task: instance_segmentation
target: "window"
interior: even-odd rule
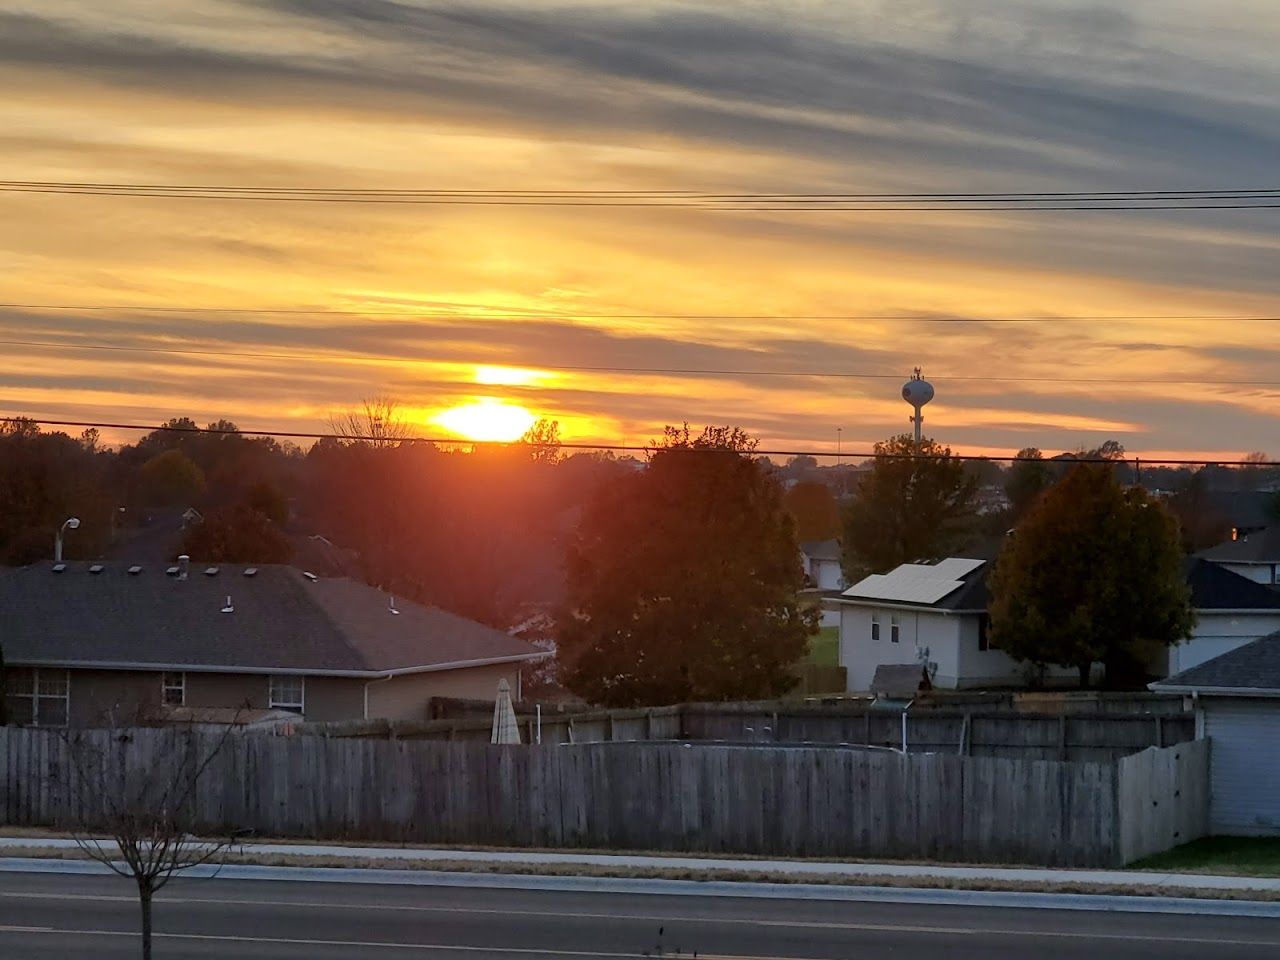
[[[69,712],[69,675],[66,669],[10,668],[6,673],[6,703],[11,721],[16,724],[52,727],[67,725]]]
[[[900,624],[897,616],[892,616],[890,623],[890,639],[892,643],[900,643]]]
[[[162,703],[167,706],[183,706],[185,702],[185,673],[179,672],[165,672],[162,676]]]
[[[878,616],[873,615],[871,619],[871,642],[879,642],[880,638],[880,625]]]
[[[271,676],[269,688],[269,708],[291,710],[300,713],[304,712],[305,688],[304,678],[299,676]]]

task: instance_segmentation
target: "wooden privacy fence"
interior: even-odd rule
[[[1202,810],[1179,814],[1178,794],[1197,797],[1207,776],[1207,751],[1202,744],[1148,751],[1132,764],[1016,760],[843,748],[653,744],[500,747],[478,744],[249,735],[231,737],[207,768],[195,794],[194,819],[203,830],[246,829],[265,836],[405,842],[745,853],[781,856],[906,858],[1083,866],[1119,865],[1127,854],[1167,842],[1168,829],[1146,831],[1142,814],[1152,802],[1171,811],[1187,840],[1204,831]],[[8,825],[69,827],[85,822],[95,801],[81,789],[71,747],[57,732],[20,728],[0,729],[0,814]],[[87,732],[82,740],[106,768],[120,771],[111,783],[170,776],[180,737],[195,736],[200,750],[211,750],[217,739],[172,729]],[[1177,764],[1164,759],[1179,750]]]
[[[899,711],[817,705],[692,704],[676,706],[569,714],[543,713],[540,725],[543,744],[678,740],[794,744],[839,744],[901,748],[904,725]],[[908,752],[933,752],[1015,759],[1112,761],[1152,746],[1163,747],[1194,739],[1194,715],[1139,714],[1133,713],[1057,714],[948,710],[908,711],[905,726]],[[424,721],[377,720],[298,725],[297,732],[324,736],[488,742],[491,735],[492,705],[486,717]],[[533,742],[540,722],[532,715],[521,714],[519,723],[524,741]]]

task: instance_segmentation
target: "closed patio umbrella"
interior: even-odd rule
[[[509,682],[504,678],[499,683],[491,736],[491,744],[520,744],[521,740],[510,692]]]

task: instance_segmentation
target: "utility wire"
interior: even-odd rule
[[[514,361],[473,361],[440,359],[402,355],[360,353],[356,354],[273,353],[192,348],[134,346],[11,339],[0,339],[0,345],[113,352],[131,352],[186,356],[347,363],[447,364],[481,366],[522,367]],[[735,369],[693,367],[657,367],[602,365],[583,365],[531,362],[523,366],[532,368],[568,372],[588,372],[669,376],[804,378],[862,380],[902,380],[901,374],[846,371]],[[1187,378],[1169,379],[1003,376],[973,376],[940,374],[933,379],[948,382],[1041,383],[1134,386],[1190,385],[1232,387],[1280,387],[1280,380],[1224,380]]]
[[[160,313],[337,316],[388,316],[409,319],[426,316],[444,319],[511,320],[536,319],[640,320],[645,319],[700,320],[811,321],[899,321],[966,324],[1144,321],[1280,322],[1280,314],[1205,315],[1201,314],[1119,314],[1035,316],[1017,315],[976,317],[935,314],[791,314],[587,313],[571,309],[533,308],[513,308],[508,305],[477,303],[444,307],[407,307],[399,310],[373,309],[281,308],[246,306],[224,307],[157,305],[60,304],[0,302],[0,309],[101,312],[151,312]],[[459,306],[470,311],[498,311],[455,313]]]
[[[460,438],[409,437],[392,438],[335,433],[268,430],[197,428],[90,421],[50,420],[23,417],[0,417],[0,423],[34,423],[41,426],[71,427],[148,432],[171,432],[195,434],[298,439],[393,442],[420,444],[541,448],[557,448],[621,452],[650,452],[662,448],[652,445],[636,445],[563,442],[485,441]],[[1134,454],[1120,458],[1077,457],[1061,460],[1047,459],[1039,461],[1047,465],[1058,463],[1139,464],[1145,466],[1222,466],[1280,467],[1280,461],[1225,460],[1181,458],[1153,458]],[[935,460],[948,456],[910,453],[901,454],[859,451],[756,449],[748,452],[763,456],[809,456],[817,458],[841,458],[883,460]],[[952,450],[950,456],[954,459],[1012,463],[1024,460],[1015,456],[973,455]]]
[[[0,192],[8,193],[149,198],[357,204],[651,208],[678,208],[725,212],[923,212],[943,210],[982,212],[1001,212],[1167,210],[1231,210],[1280,208],[1280,189],[1170,191],[949,194],[703,194],[675,191],[596,193],[589,191],[540,192],[290,188],[149,184],[109,184],[89,182],[0,180]]]

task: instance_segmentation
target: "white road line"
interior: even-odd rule
[[[388,911],[544,918],[549,919],[627,921],[661,923],[671,925],[680,923],[721,924],[749,927],[826,930],[854,932],[897,932],[927,935],[952,936],[969,934],[1083,940],[1136,941],[1186,945],[1280,946],[1280,939],[1226,939],[1219,937],[1174,936],[1146,933],[1138,934],[902,924],[881,924],[850,922],[696,916],[681,916],[677,914],[650,915],[463,907],[264,900],[259,899],[181,898],[163,897],[158,904],[280,907],[325,910]],[[0,899],[101,901],[136,904],[136,897],[95,895],[13,892],[0,892]]]
[[[397,942],[384,941],[336,940],[305,938],[259,937],[228,935],[184,934],[155,932],[153,938],[159,940],[168,940],[297,946],[403,950],[430,952],[459,952],[481,954],[589,958],[597,960],[636,960],[646,955],[635,952],[591,951],[575,950]],[[139,937],[139,933],[131,931],[60,929],[44,927],[34,928],[0,927],[0,931],[16,931],[48,936]],[[699,954],[706,960],[814,960],[814,958],[745,955]]]

